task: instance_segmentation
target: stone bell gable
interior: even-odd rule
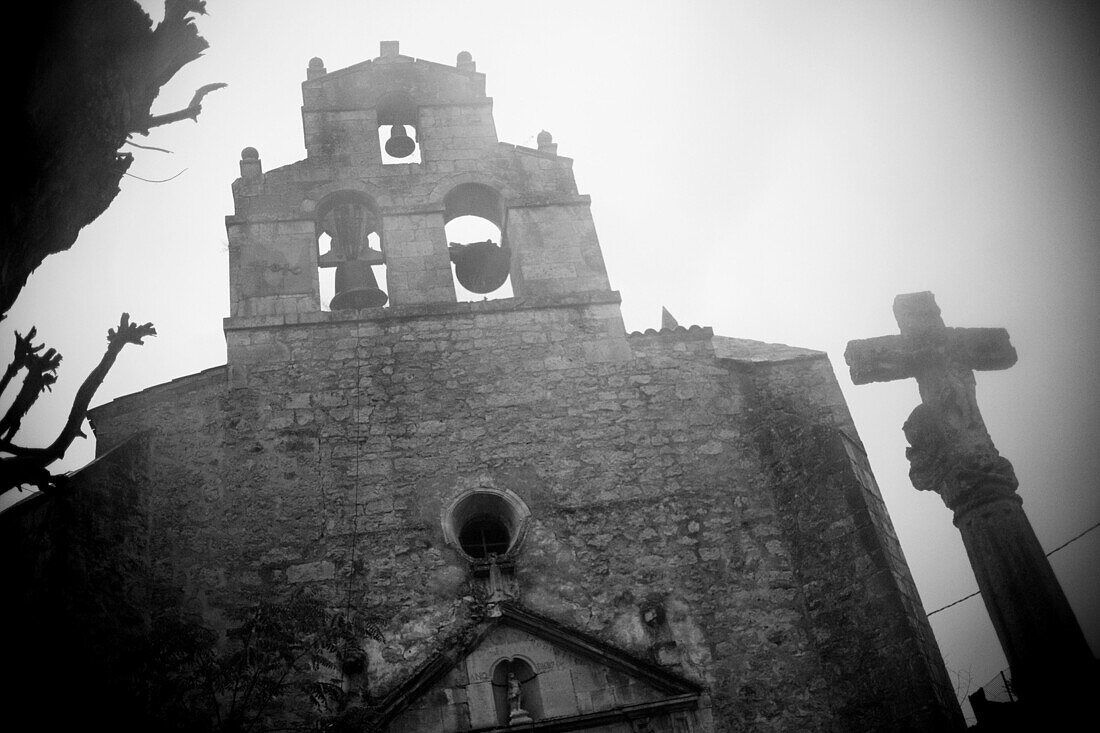
[[[392,306],[455,302],[453,263],[460,264],[463,257],[445,237],[445,224],[458,216],[475,216],[488,220],[501,231],[491,288],[468,288],[486,294],[509,278],[515,297],[543,299],[610,290],[590,211],[590,197],[578,194],[570,159],[559,155],[549,133],[541,133],[537,150],[498,142],[483,76],[460,56],[456,68],[397,55],[396,44],[384,44],[380,58],[328,74],[319,59],[312,60],[303,87],[303,118],[307,155],[306,159],[265,173],[255,148],[242,151],[241,178],[233,183],[235,214],[227,218],[231,263],[231,316],[298,315],[322,311],[317,268],[338,267],[350,258],[385,266],[385,280],[376,284]],[[319,237],[334,235],[343,251],[319,252]],[[385,297],[351,305],[358,308],[383,304]],[[476,280],[485,268],[474,265],[470,280]],[[347,249],[371,250],[368,257]]]

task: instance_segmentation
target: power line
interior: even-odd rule
[[[946,605],[927,614],[928,617],[940,612],[980,594],[980,590],[975,592]]]
[[[1046,554],[1047,557],[1060,550],[1080,538],[1084,535],[1100,526],[1100,522],[1097,523],[1088,528],[1066,542]]]
[[[1084,536],[1084,535],[1100,526],[1100,522],[1098,522],[1067,541],[1061,545],[1046,553],[1046,557],[1049,557],[1060,550]],[[968,595],[931,612],[927,614],[928,617],[947,609],[980,594],[980,591],[976,591]]]
[[[123,174],[141,181],[151,183],[166,183],[178,177],[189,169],[185,168],[176,174],[168,178],[159,180],[144,178],[128,172],[124,172]]]

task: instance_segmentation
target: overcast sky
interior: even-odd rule
[[[125,177],[119,197],[68,252],[49,258],[30,281],[2,329],[0,349],[10,354],[13,331],[31,327],[65,355],[59,382],[30,418],[22,441],[44,443],[58,431],[76,388],[103,352],[105,332],[125,310],[160,332],[143,347],[125,349],[95,403],[226,362],[221,322],[228,309],[228,258],[223,216],[233,213],[230,188],[243,146],[257,147],[266,171],[303,158],[300,87],[310,57],[321,56],[330,72],[378,55],[379,40],[400,40],[402,54],[450,64],[466,49],[486,75],[500,140],[533,147],[539,130],[550,130],[563,156],[573,157],[579,190],[593,196],[592,209],[613,287],[621,291],[627,330],[658,327],[662,304],[684,325],[709,325],[719,334],[826,350],[833,361],[927,610],[937,609],[977,589],[958,534],[939,498],[911,488],[900,426],[919,399],[914,381],[853,387],[841,358],[847,340],[897,332],[890,307],[896,293],[932,290],[949,326],[1005,326],[1020,357],[1010,371],[978,373],[978,400],[995,444],[1017,469],[1025,509],[1048,552],[1100,520],[1100,378],[1096,367],[1100,353],[1100,85],[1096,17],[1071,4],[925,2],[415,2],[208,0],[210,14],[197,22],[212,48],[166,86],[154,109],[160,113],[186,106],[195,87],[220,80],[230,86],[207,97],[199,123],[182,122],[136,141],[173,150],[172,155],[135,149],[131,173],[149,179],[177,178],[159,185]],[[1006,665],[980,599],[975,598],[931,617],[947,666],[976,689]],[[1099,529],[1055,554],[1051,561],[1095,651],[1100,650]],[[89,440],[65,459],[71,469],[94,454]]]

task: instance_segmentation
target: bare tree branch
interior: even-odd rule
[[[16,345],[12,363],[8,366],[0,380],[0,395],[6,389],[11,380],[26,364],[29,356],[44,348],[44,344],[33,348],[31,342],[37,333],[36,328],[32,327],[25,338],[15,331]]]
[[[0,423],[0,453],[8,455],[0,458],[0,492],[30,483],[45,491],[59,489],[63,478],[51,475],[47,467],[53,462],[61,458],[75,439],[84,436],[81,427],[91,401],[122,349],[128,344],[143,345],[144,338],[157,335],[152,323],[141,324],[131,323],[127,313],[123,313],[118,327],[109,330],[107,336],[108,346],[101,360],[88,376],[78,390],[67,420],[57,438],[46,448],[28,448],[15,445],[12,441],[22,417],[40,394],[56,380],[56,370],[61,358],[52,348],[41,355],[36,354],[44,346],[32,347],[29,342],[34,333],[33,329],[25,339],[17,337],[16,356],[13,364],[22,359],[28,372],[16,401]]]
[[[21,42],[0,49],[12,85],[7,96],[9,136],[21,142],[10,153],[0,195],[5,202],[0,220],[0,319],[10,309],[30,274],[48,255],[66,250],[74,244],[80,229],[104,213],[119,192],[119,183],[134,158],[121,150],[130,134],[181,119],[196,119],[204,95],[221,85],[207,85],[199,89],[186,109],[155,117],[150,110],[159,92],[183,66],[200,57],[208,45],[195,28],[194,16],[205,14],[204,0],[166,0],[164,18],[156,27],[135,0],[53,0],[45,3],[29,3],[22,6]]]
[[[31,339],[34,333],[34,328],[25,339],[16,334],[17,340],[13,362],[4,375],[4,387],[10,381],[9,377],[21,369],[27,370],[21,389],[0,422],[0,451],[19,429],[22,419],[41,393],[51,388],[57,378],[56,371],[62,359],[61,355],[51,348],[43,354],[39,354],[45,345],[31,346]]]
[[[199,88],[196,92],[189,106],[175,112],[147,117],[144,122],[139,124],[134,131],[144,135],[148,135],[149,129],[187,119],[197,122],[197,118],[202,109],[201,100],[207,93],[228,86],[224,83],[212,83]]]

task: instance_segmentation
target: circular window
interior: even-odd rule
[[[464,493],[451,502],[443,511],[442,525],[447,542],[457,547],[470,559],[478,560],[487,558],[491,555],[505,556],[513,551],[521,541],[527,518],[530,513],[523,501],[512,492],[488,489],[482,489]]]
[[[511,538],[507,527],[496,517],[484,515],[472,518],[461,527],[459,535],[459,543],[463,550],[468,555],[475,558],[487,558],[492,554],[503,555],[508,551]]]

